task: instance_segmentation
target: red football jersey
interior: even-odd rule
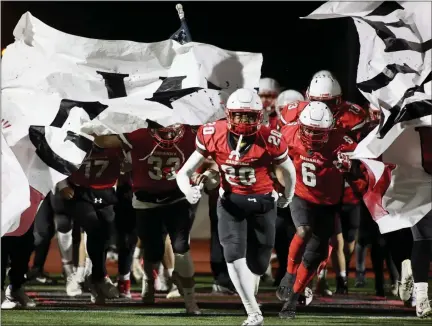
[[[195,149],[195,140],[196,134],[190,126],[185,126],[185,132],[183,138],[171,148],[165,148],[160,146],[151,135],[149,129],[140,129],[125,135],[131,146],[132,168],[132,187],[134,192],[139,191],[144,191],[153,194],[158,194],[175,190],[177,188],[176,177],[177,173]]]
[[[335,112],[334,117],[336,121],[336,129],[342,129],[345,133],[355,132],[361,129],[364,125],[368,115],[366,110],[357,105],[344,100]],[[298,102],[290,103],[281,110],[281,116],[280,123],[283,125],[297,121],[300,113],[309,102],[310,101],[296,101]],[[360,200],[348,183],[346,183],[345,192],[343,202],[354,204],[359,202]],[[362,183],[360,185],[360,181],[356,181],[356,188],[363,189],[366,185]]]
[[[273,114],[275,115],[270,115],[267,117],[268,121],[265,125],[271,129],[275,129],[278,130],[279,128],[279,116],[278,118],[277,114]]]
[[[262,126],[256,136],[254,143],[248,146],[241,152],[238,158],[235,151],[236,144],[231,143],[226,121],[219,121],[201,126],[198,131],[196,142],[196,150],[206,157],[211,156],[218,165],[221,176],[221,187],[226,191],[238,194],[246,195],[255,194],[265,194],[273,191],[273,181],[270,174],[273,170],[272,163],[279,164],[286,160],[288,153],[287,146],[282,136],[278,131]]]
[[[366,110],[359,106],[344,100],[340,105],[333,115],[336,121],[336,128],[345,130],[345,132],[353,130],[358,130],[364,125],[368,115]],[[297,121],[300,113],[311,101],[296,101],[285,106],[281,111],[280,125],[284,125]]]
[[[80,186],[97,189],[104,189],[113,187],[116,183],[120,175],[120,165],[124,158],[124,155],[120,149],[102,149],[101,150],[92,152],[90,156],[84,160],[80,168],[71,175],[68,179],[73,183]]]
[[[288,145],[289,154],[292,159],[296,169],[296,183],[295,194],[301,198],[315,204],[326,205],[332,205],[340,203],[343,194],[344,186],[344,181],[343,174],[334,166],[333,161],[337,161],[337,152],[350,152],[355,148],[356,144],[350,137],[339,132],[334,131],[330,135],[329,141],[317,152],[309,151],[300,140],[299,135],[299,125],[295,122],[288,125],[284,126],[281,131]]]

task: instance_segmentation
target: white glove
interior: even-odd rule
[[[279,193],[279,197],[277,203],[277,207],[280,208],[284,208],[288,207],[288,206],[291,201],[292,200],[287,199],[284,195],[280,194]]]
[[[186,198],[189,203],[192,204],[192,205],[197,203],[201,197],[201,191],[203,187],[203,185],[198,185],[200,186],[193,186],[189,188],[187,195],[186,193]]]

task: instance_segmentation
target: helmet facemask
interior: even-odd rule
[[[171,148],[183,138],[185,131],[185,127],[181,124],[173,124],[173,125],[166,127],[154,129],[150,129],[152,137],[157,141],[159,146],[166,148]]]
[[[263,110],[241,109],[227,109],[226,113],[228,124],[228,128],[231,133],[238,135],[249,136],[254,134],[258,132],[261,126],[263,119]]]

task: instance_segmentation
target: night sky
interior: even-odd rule
[[[47,24],[64,32],[85,37],[112,40],[118,39],[142,42],[153,42],[165,40],[179,28],[180,24],[175,7],[176,3],[182,2],[190,32],[194,41],[208,43],[229,50],[257,52],[263,53],[262,77],[274,77],[285,87],[300,90],[306,89],[309,80],[316,71],[324,69],[331,70],[339,80],[347,100],[362,102],[363,98],[357,90],[355,83],[359,47],[357,34],[352,20],[348,18],[325,20],[302,20],[298,18],[307,15],[319,7],[324,2],[273,2],[269,1],[261,2],[206,2],[169,1],[157,2],[144,1],[124,2],[65,2],[1,2],[1,43],[2,49],[14,41],[12,32],[22,14],[28,11]]]

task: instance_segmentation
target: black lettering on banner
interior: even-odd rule
[[[171,103],[176,100],[185,96],[189,95],[202,89],[201,87],[194,87],[182,89],[182,82],[187,76],[176,76],[174,77],[159,77],[163,82],[156,91],[151,98],[146,98],[146,100],[160,103],[172,109],[173,108]]]
[[[74,107],[79,107],[83,109],[89,116],[91,120],[92,120],[105,110],[108,106],[103,104],[99,102],[85,102],[63,99],[61,101],[59,109],[56,116],[50,126],[61,128],[66,121],[70,113],[70,110]]]
[[[209,89],[218,90],[222,90],[222,87],[220,87],[211,82],[212,81],[207,80],[207,88]]]
[[[378,138],[383,138],[390,129],[397,123],[411,120],[418,119],[425,116],[432,115],[432,104],[430,100],[421,100],[410,103],[402,107],[405,100],[413,96],[417,92],[425,93],[424,85],[432,80],[432,71],[420,85],[414,86],[406,90],[402,97],[395,106],[387,109],[391,112],[389,117],[384,124],[384,119],[380,119],[380,125],[378,133]],[[380,106],[386,108],[386,103],[380,101]]]
[[[170,91],[181,90],[182,88],[182,81],[188,76],[177,76],[173,77],[159,77],[159,79],[163,81],[161,85],[159,87],[155,92],[156,93],[166,92]]]
[[[381,4],[377,7],[377,8],[367,15],[368,16],[386,16],[392,13],[397,10],[403,10],[404,8],[399,4],[395,1],[385,1]]]
[[[361,91],[365,92],[370,93],[377,90],[387,86],[395,78],[398,73],[406,74],[410,73],[414,73],[420,76],[420,73],[410,67],[405,63],[403,65],[395,64],[390,64],[385,67],[382,72],[375,76],[374,78],[358,83],[357,86]]]
[[[45,126],[30,126],[29,131],[29,138],[36,149],[36,153],[41,160],[48,166],[64,175],[70,176],[71,174],[79,169],[79,164],[78,166],[64,159],[53,151],[47,141],[46,137]],[[93,141],[83,136],[70,131],[68,131],[65,141],[68,140],[75,144],[79,148],[86,153],[90,152],[93,146]]]
[[[95,71],[103,77],[105,82],[105,86],[107,90],[109,99],[115,98],[126,97],[127,95],[126,89],[124,81],[124,78],[129,76],[128,74],[124,74],[107,72]]]
[[[396,23],[386,23],[379,21],[372,21],[361,17],[356,17],[362,20],[369,24],[371,27],[375,29],[377,36],[381,38],[385,45],[384,52],[388,52],[407,51],[409,50],[422,53],[426,52],[432,48],[432,39],[422,43],[408,41],[397,37],[387,26],[402,28],[408,27],[409,26],[400,21]],[[408,28],[414,33],[410,27]]]

